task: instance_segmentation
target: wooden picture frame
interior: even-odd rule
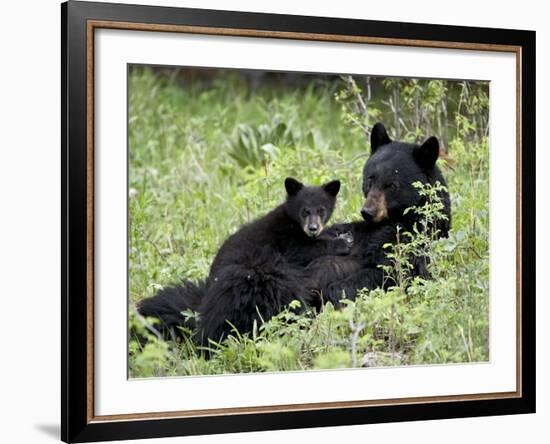
[[[535,32],[524,31],[297,16],[69,1],[61,6],[62,38],[62,391],[61,433],[64,442],[80,442],[329,426],[526,413],[535,412]],[[516,166],[516,270],[517,274],[516,365],[517,390],[509,392],[352,401],[213,409],[156,413],[139,412],[131,415],[94,415],[94,186],[94,33],[99,29],[114,29],[127,31],[205,34],[242,37],[402,46],[418,48],[465,49],[489,53],[502,51],[516,56]]]

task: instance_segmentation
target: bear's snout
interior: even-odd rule
[[[383,191],[376,189],[372,189],[367,195],[366,201],[364,206],[360,211],[362,216],[365,221],[369,222],[371,221],[376,223],[380,222],[388,217],[388,213],[386,200],[385,195]]]
[[[309,215],[305,220],[303,227],[304,232],[310,237],[314,238],[320,235],[321,231],[322,231],[323,227],[322,219],[317,215]]]

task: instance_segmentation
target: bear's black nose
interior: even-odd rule
[[[372,208],[368,208],[364,207],[360,210],[361,215],[365,221],[369,221],[375,216],[376,212],[376,210]]]
[[[318,231],[318,225],[316,224],[309,224],[308,227],[307,226],[309,232],[314,233]]]

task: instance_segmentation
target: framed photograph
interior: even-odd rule
[[[62,440],[80,442],[526,413],[535,412],[535,32],[525,31],[69,1],[62,5]]]

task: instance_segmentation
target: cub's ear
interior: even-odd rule
[[[289,196],[293,196],[297,194],[303,187],[304,186],[302,183],[291,177],[289,177],[285,179],[285,187],[287,192]]]
[[[322,186],[325,191],[330,195],[334,197],[336,197],[340,189],[340,185],[341,185],[339,180],[334,180],[332,181],[327,183]]]
[[[385,145],[391,143],[391,139],[390,139],[384,126],[380,121],[373,126],[371,133],[371,153],[374,153],[380,146]]]
[[[414,157],[416,161],[422,168],[427,169],[433,168],[439,156],[439,143],[437,137],[431,136],[421,145],[415,148],[413,152]]]

